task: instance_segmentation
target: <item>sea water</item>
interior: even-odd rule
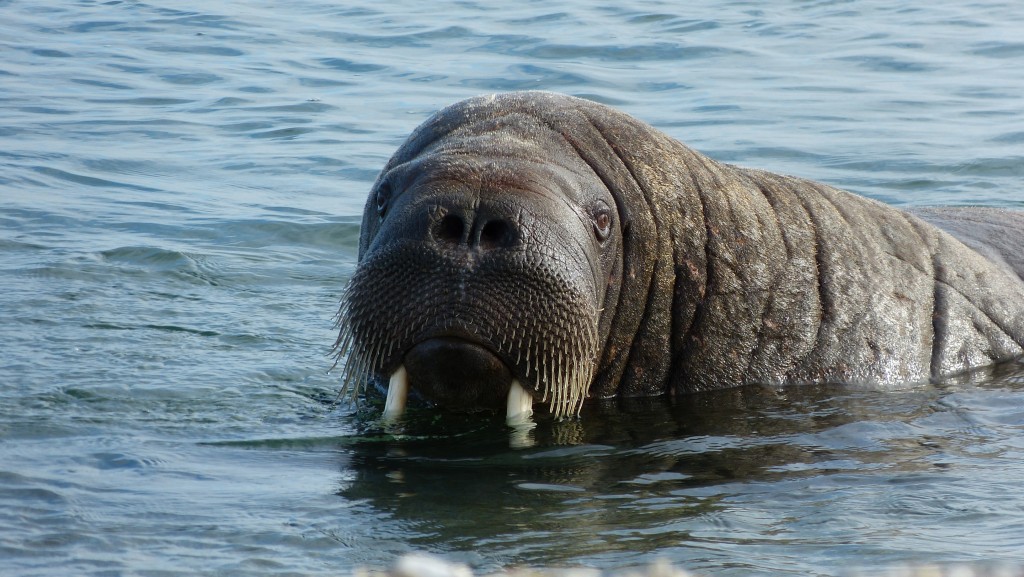
[[[487,92],[529,89],[560,91],[614,105],[719,160],[816,179],[897,205],[977,205],[1024,208],[1024,6],[1007,0],[917,2],[551,2],[99,1],[0,1],[0,525],[0,573],[7,575],[336,575],[388,565],[401,553],[422,550],[487,571],[523,565],[625,568],[664,558],[705,575],[826,575],[928,562],[981,564],[1024,561],[1024,363],[1011,363],[948,382],[884,392],[834,387],[748,388],[676,399],[588,405],[581,420],[540,423],[528,448],[512,448],[504,425],[479,417],[416,415],[404,427],[382,428],[368,409],[335,402],[340,384],[331,369],[332,316],[355,265],[359,217],[369,186],[392,151],[430,112],[459,99]]]

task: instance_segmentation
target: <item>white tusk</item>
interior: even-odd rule
[[[533,396],[522,386],[518,380],[513,380],[511,386],[508,396],[506,422],[510,425],[528,423],[533,413]]]
[[[388,389],[383,415],[384,419],[389,420],[393,420],[399,418],[404,412],[408,395],[409,387],[409,380],[406,368],[402,364],[390,377]]]

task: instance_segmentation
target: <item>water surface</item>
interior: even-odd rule
[[[478,93],[525,89],[556,90],[612,104],[720,160],[813,178],[898,205],[980,205],[1024,208],[1024,8],[1010,1],[936,1],[916,6],[879,2],[640,2],[389,2],[27,2],[0,2],[0,348],[0,573],[24,575],[346,574],[359,565],[384,566],[404,551],[430,551],[486,571],[523,564],[622,568],[664,557],[706,575],[826,575],[922,562],[1024,562],[1024,364],[1013,363],[955,381],[887,392],[814,386],[778,391],[753,388],[670,400],[589,406],[580,422],[539,424],[532,448],[512,449],[503,425],[483,419],[413,415],[404,428],[384,429],[351,407],[333,404],[339,387],[328,356],[338,298],[354,267],[359,213],[376,173],[403,138],[436,108]]]

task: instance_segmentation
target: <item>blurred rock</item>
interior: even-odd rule
[[[840,574],[852,577],[1024,577],[1024,566],[1002,565],[922,565],[867,571],[845,571]],[[676,567],[666,560],[660,560],[646,567],[608,571],[591,568],[517,568],[480,577],[700,577],[683,569]],[[357,577],[473,577],[473,571],[465,564],[448,562],[438,556],[416,553],[403,556],[387,571],[361,570],[355,572]]]

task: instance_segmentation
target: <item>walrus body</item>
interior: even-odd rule
[[[418,128],[388,162],[371,191],[362,226],[359,264],[342,303],[339,355],[348,354],[345,385],[356,390],[366,380],[406,387],[439,406],[497,406],[504,399],[528,412],[533,401],[548,401],[556,416],[578,412],[584,397],[644,396],[701,391],[753,383],[776,384],[824,382],[890,384],[927,380],[1019,356],[1024,350],[1024,213],[976,209],[924,210],[919,216],[819,183],[715,162],[629,116],[593,102],[555,94],[527,92],[469,99],[442,110]],[[405,400],[401,392],[388,410],[399,412]]]

